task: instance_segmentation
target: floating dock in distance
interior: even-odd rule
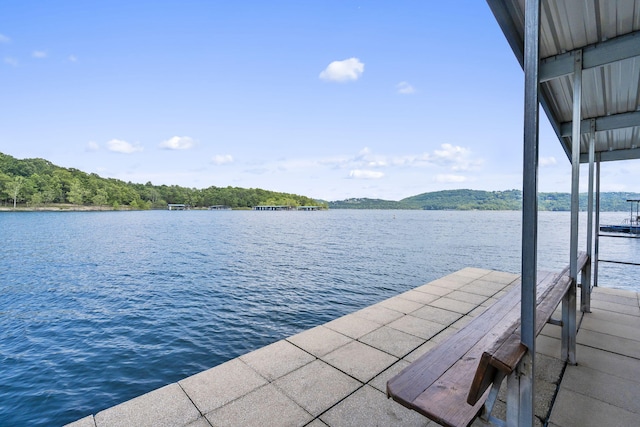
[[[188,206],[184,204],[168,204],[167,206],[168,210],[184,210],[188,209]]]
[[[640,199],[627,199],[625,200],[631,204],[630,213],[630,217],[621,224],[617,225],[600,225],[600,231],[603,232],[619,233],[632,234],[640,234]]]
[[[640,234],[640,225],[633,225],[624,224],[620,225],[604,225],[600,226],[600,231],[605,232],[619,233],[634,234]]]
[[[294,207],[296,206],[278,205],[261,205],[257,206],[253,206],[253,210],[260,211],[318,211],[323,208],[319,206],[302,206]]]
[[[279,205],[261,205],[259,206],[255,206],[254,205],[253,210],[260,211],[290,211],[295,210],[295,207],[291,206]]]

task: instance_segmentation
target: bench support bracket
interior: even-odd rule
[[[577,363],[576,358],[576,334],[577,330],[576,315],[576,286],[575,279],[572,278],[572,282],[562,300],[562,326],[561,359],[564,361],[568,361],[569,364],[574,365]]]
[[[503,372],[499,371],[495,375],[491,390],[484,404],[483,408],[483,412],[480,418],[486,422],[490,422],[497,425],[504,425],[503,421],[496,418],[491,415],[495,404],[497,400],[498,394],[502,383],[506,375]]]

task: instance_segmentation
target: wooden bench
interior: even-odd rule
[[[459,331],[443,340],[435,347],[408,366],[387,382],[387,395],[406,407],[412,409],[445,426],[467,426],[485,409],[483,418],[489,416],[503,379],[513,372],[528,350],[520,341],[520,281],[518,280],[510,291]],[[560,273],[538,272],[536,324],[536,336],[540,332],[572,285],[567,268]],[[587,254],[581,254],[577,264],[580,272],[588,262]],[[553,321],[556,325],[562,322]],[[491,398],[487,401],[491,390]]]

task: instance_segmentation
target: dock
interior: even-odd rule
[[[441,340],[459,329],[505,294],[519,277],[515,274],[475,268],[466,268],[459,271],[355,312],[274,343],[207,370],[69,424],[73,427],[151,426],[311,426],[437,426],[425,417],[386,398],[386,381]],[[620,426],[640,425],[640,306],[638,293],[595,286],[592,294],[591,313],[578,313],[577,366],[568,365],[560,359],[560,327],[548,324],[536,341],[535,413],[536,424],[558,427],[615,425]],[[503,395],[493,412],[502,418],[506,408]],[[479,419],[473,426],[484,425]]]
[[[302,206],[278,205],[259,205],[253,207],[253,210],[258,211],[317,211],[324,209],[320,206]]]
[[[168,204],[167,205],[167,209],[170,210],[187,210],[188,208],[188,206],[184,204],[180,204],[170,203]]]

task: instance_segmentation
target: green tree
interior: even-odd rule
[[[15,209],[17,206],[17,201],[23,187],[25,180],[24,176],[15,176],[10,183],[9,186],[10,193],[13,200],[13,208]]]
[[[67,199],[70,203],[78,205],[82,205],[84,203],[85,195],[85,190],[81,183],[78,179],[74,179],[71,183],[69,192],[67,194]]]
[[[12,178],[8,175],[4,173],[0,169],[0,199],[4,202],[8,201],[11,198],[9,189]],[[0,155],[0,161],[2,158]]]
[[[29,199],[30,204],[34,206],[39,206],[41,205],[43,201],[43,197],[41,192],[36,192],[32,194]]]
[[[108,204],[108,194],[106,190],[101,188],[97,190],[96,189],[96,194],[91,198],[93,205],[103,206]]]

